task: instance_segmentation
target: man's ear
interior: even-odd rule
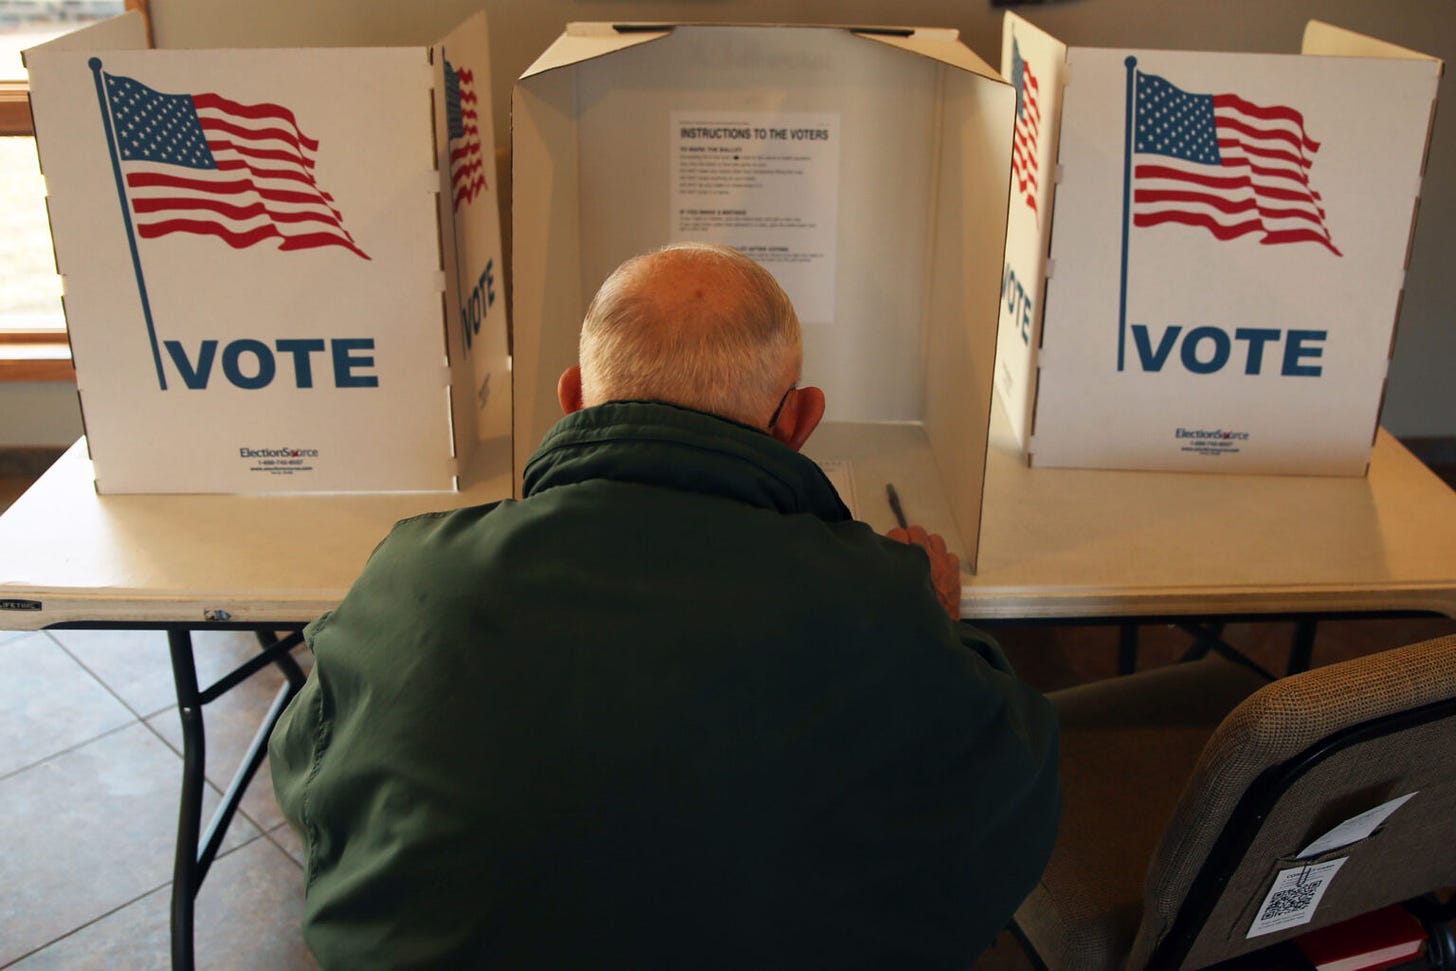
[[[817,387],[809,386],[791,390],[779,418],[770,433],[773,437],[795,451],[799,451],[820,422],[825,412],[826,402],[823,391]]]
[[[565,370],[561,375],[558,381],[558,399],[564,415],[570,415],[583,409],[581,372],[579,365],[573,365]]]

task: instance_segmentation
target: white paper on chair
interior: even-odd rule
[[[1320,863],[1281,870],[1259,908],[1258,913],[1245,938],[1251,938],[1307,923],[1311,920],[1331,880],[1348,857],[1342,857]]]
[[[1352,844],[1369,836],[1406,802],[1417,793],[1413,792],[1391,800],[1346,820],[1311,843],[1299,853],[1297,858],[1302,859]]]

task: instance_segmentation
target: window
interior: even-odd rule
[[[0,380],[60,380],[73,378],[65,335],[65,325],[45,206],[45,190],[38,163],[27,98],[27,81],[20,52],[89,23],[132,9],[145,11],[144,0],[0,0]]]

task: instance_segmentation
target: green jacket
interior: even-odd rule
[[[763,433],[712,416],[659,403],[621,402],[584,410],[560,421],[525,468],[523,500],[417,517],[397,524],[340,606],[306,629],[317,666],[271,736],[270,757],[277,799],[307,848],[305,938],[326,969],[489,967],[504,968],[969,968],[1034,884],[1050,852],[1059,810],[1054,713],[1044,699],[1016,679],[993,641],[949,619],[934,596],[923,551],[885,539],[851,518],[819,468]]]

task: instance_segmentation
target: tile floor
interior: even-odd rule
[[[180,734],[165,636],[154,632],[49,631],[32,633],[0,632],[0,663],[9,674],[0,684],[0,967],[29,971],[44,969],[167,969],[171,865],[181,767]],[[275,806],[265,767],[249,790],[197,899],[196,946],[199,968],[288,969],[315,968],[298,932],[302,900],[301,847]],[[282,679],[271,669],[206,707],[209,791],[204,816],[217,801]],[[228,632],[196,636],[199,677],[208,683],[257,651],[252,635]]]
[[[170,873],[181,765],[180,736],[165,636],[154,632],[0,631],[0,841],[0,968],[28,971],[44,969],[160,969],[169,967],[168,932]],[[274,803],[265,765],[249,791],[197,900],[196,947],[199,968],[288,971],[316,966],[300,939],[301,885],[300,845]],[[1043,691],[1111,675],[1115,669],[1117,630],[1113,627],[1006,627],[996,632],[1024,677]],[[206,707],[209,799],[215,803],[282,679],[272,668]],[[1316,664],[1456,631],[1456,621],[1351,621],[1322,624],[1315,654]],[[222,632],[196,636],[199,677],[206,684],[257,650],[250,634]],[[1281,670],[1291,628],[1270,623],[1230,625],[1225,638],[1276,670]],[[1140,667],[1174,661],[1188,643],[1186,635],[1167,627],[1144,627]],[[976,966],[979,971],[1029,971],[1031,966],[1005,934]],[[0,476],[0,510],[23,490],[25,482]]]

